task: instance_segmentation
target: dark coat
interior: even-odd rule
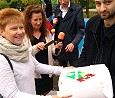
[[[53,15],[52,8],[52,4],[50,0],[44,0],[44,1],[46,5],[45,11],[46,13],[47,18],[48,18]]]
[[[59,56],[63,58],[64,58],[67,56],[69,58],[70,56],[74,58],[78,58],[78,45],[82,38],[83,38],[85,29],[84,22],[82,7],[71,2],[70,5],[70,7],[65,17],[63,19],[61,16],[60,5],[57,5],[55,11],[55,17],[58,18],[58,24],[55,25],[55,40],[57,40],[59,32],[63,32],[65,33],[65,37],[63,41],[63,46],[62,51],[61,53]],[[65,52],[65,49],[66,45],[70,44],[68,43],[73,43],[75,47],[73,52],[68,54],[68,52]],[[64,54],[64,56],[62,55],[61,54]],[[72,55],[73,54],[75,55]]]
[[[99,40],[101,33],[101,29],[102,31],[103,25],[104,23],[102,19],[97,15],[98,16],[95,16],[88,20],[90,21],[87,22],[86,29],[86,33],[84,45],[83,47],[84,47],[81,54],[79,61],[78,59],[78,64],[76,65],[77,67],[80,66],[84,66],[94,64],[96,64],[95,61],[97,57],[99,50],[99,46],[100,38]],[[109,69],[112,79],[113,79],[114,91],[115,93],[115,23],[112,27],[112,29],[108,32],[104,38],[104,62],[108,69]]]

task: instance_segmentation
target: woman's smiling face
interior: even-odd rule
[[[31,21],[32,26],[34,30],[40,29],[41,26],[43,21],[42,13],[33,13],[30,21]]]
[[[24,24],[17,20],[15,20],[7,24],[5,28],[3,29],[5,30],[1,30],[1,34],[2,36],[13,44],[16,45],[21,45],[23,41],[24,35],[25,35]]]

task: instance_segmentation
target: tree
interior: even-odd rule
[[[58,0],[51,0],[52,4],[58,4]]]
[[[0,9],[7,8],[9,8],[9,4],[5,1],[7,0],[0,0]]]
[[[22,4],[26,6],[28,5],[35,4],[39,4],[40,2],[40,0],[21,0]]]
[[[9,2],[9,6],[12,8],[17,8],[17,4],[18,0],[12,0]]]

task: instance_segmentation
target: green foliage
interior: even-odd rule
[[[23,10],[21,9],[23,9],[27,6],[33,4],[38,4],[42,3],[43,0],[0,0],[0,9],[4,8],[11,7],[19,9]],[[86,0],[71,0],[74,2],[78,2],[78,4],[79,4],[84,8],[86,8]],[[95,8],[95,5],[94,0],[89,0],[89,8]],[[55,7],[58,3],[58,0],[51,0],[53,7],[54,9]]]
[[[90,1],[89,7],[90,9],[94,9],[95,7],[95,2],[94,1]]]
[[[18,0],[11,0],[9,3],[9,4],[11,8],[17,8]]]
[[[12,0],[4,0],[7,1],[8,3]]]
[[[58,0],[51,0],[52,4],[58,4]]]
[[[78,4],[79,4],[83,7],[81,8],[86,8],[86,3],[88,0],[78,0]],[[89,6],[90,9],[94,9],[95,7],[95,1],[93,0],[89,0]],[[77,0],[72,0],[75,2]]]
[[[78,2],[82,7],[83,9],[86,5],[86,0],[78,0]]]
[[[9,7],[9,4],[5,1],[7,0],[0,0],[0,9],[7,8]]]
[[[10,0],[9,4],[16,3],[19,1],[17,0]]]
[[[40,0],[21,0],[22,4],[26,6],[28,5],[35,4],[39,4],[40,2]]]

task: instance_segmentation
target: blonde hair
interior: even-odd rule
[[[6,25],[9,23],[13,22],[14,21],[18,21],[23,23],[24,25],[24,19],[23,15],[18,9],[10,8],[7,8],[0,10],[0,27],[1,29],[5,29]]]

